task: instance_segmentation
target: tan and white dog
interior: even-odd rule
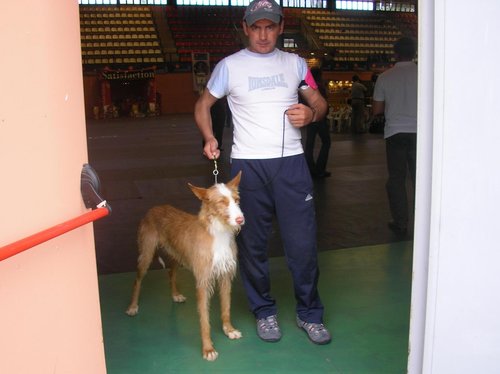
[[[195,278],[198,310],[200,322],[203,358],[209,361],[217,360],[218,354],[210,337],[209,304],[215,288],[218,284],[220,297],[222,326],[224,333],[231,339],[238,339],[242,337],[242,333],[232,326],[230,319],[231,286],[237,267],[235,236],[244,223],[244,217],[239,205],[239,197],[238,188],[241,176],[241,172],[227,184],[218,183],[207,189],[188,184],[192,191],[201,201],[201,207],[198,215],[192,215],[168,205],[157,206],[150,209],[140,223],[138,234],[138,249],[139,253],[137,273],[133,289],[132,299],[126,313],[132,317],[138,313],[138,302],[142,281],[157,251],[166,256],[173,302],[183,302],[187,299],[177,290],[176,272],[179,265],[191,270]]]

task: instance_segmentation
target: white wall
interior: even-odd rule
[[[419,140],[419,183],[417,195],[417,219],[411,325],[409,373],[500,373],[500,270],[500,248],[498,215],[500,211],[500,76],[499,72],[500,50],[500,2],[496,0],[473,2],[462,0],[438,0],[419,2],[419,72],[419,125],[422,136]]]
[[[0,247],[78,216],[86,212],[80,193],[80,175],[82,166],[87,160],[82,74],[80,55],[79,17],[77,1],[59,0],[41,1],[17,0],[0,2],[0,182]],[[105,374],[105,365],[92,224],[77,229],[27,251],[0,262],[0,373],[11,374],[81,374]]]

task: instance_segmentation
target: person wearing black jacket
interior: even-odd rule
[[[331,143],[330,133],[326,117],[324,117],[320,120],[312,123],[307,126],[306,130],[305,155],[310,172],[313,178],[324,178],[332,176],[330,172],[326,171],[326,167],[328,160]],[[318,68],[312,68],[311,73],[318,85],[318,89],[323,97],[327,99],[327,93],[321,78],[321,70]],[[314,150],[316,135],[318,135],[321,141],[321,147],[316,159],[314,157]]]

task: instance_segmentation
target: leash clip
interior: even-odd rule
[[[215,183],[216,185],[217,183],[217,177],[219,173],[217,166],[217,161],[215,157],[215,153],[213,156],[214,164],[214,168],[213,172]]]

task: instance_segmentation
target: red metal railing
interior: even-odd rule
[[[42,243],[56,237],[90,222],[92,222],[108,215],[111,211],[106,207],[100,207],[63,223],[52,227],[3,247],[0,247],[0,261],[1,261]]]

